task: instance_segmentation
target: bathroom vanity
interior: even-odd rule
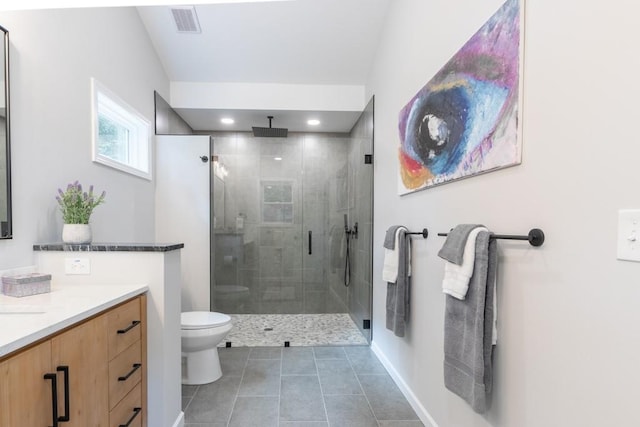
[[[52,243],[34,245],[35,259],[39,271],[51,274],[51,288],[70,285],[87,286],[101,286],[106,284],[131,285],[142,283],[148,287],[146,302],[147,334],[147,425],[155,427],[174,427],[184,424],[184,414],[181,408],[181,352],[180,329],[181,295],[181,250],[184,244],[138,243],[94,243],[87,245],[68,245]]]
[[[0,320],[3,332],[0,337],[0,427],[57,426],[60,421],[67,426],[146,426],[146,329],[146,285],[66,285],[52,288],[52,292],[21,298],[14,298],[0,295]]]

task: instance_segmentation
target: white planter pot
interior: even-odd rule
[[[64,243],[69,244],[87,244],[91,242],[92,238],[91,228],[89,224],[64,224],[62,232],[62,239]]]

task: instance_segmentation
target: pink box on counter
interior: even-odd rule
[[[12,276],[6,276],[2,277],[2,286],[0,290],[6,295],[14,297],[21,297],[51,292],[50,291],[51,274],[32,273],[30,274]]]

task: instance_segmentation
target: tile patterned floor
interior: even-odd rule
[[[236,347],[218,349],[224,377],[213,383],[200,386],[182,386],[182,406],[185,413],[185,427],[417,427],[424,426],[375,355],[368,346],[347,346],[343,347]]]
[[[367,345],[367,341],[348,314],[344,313],[328,314],[231,314],[233,328],[219,347],[224,347],[227,342],[231,342],[233,347],[243,347],[268,346],[283,347],[285,341],[289,341],[291,346],[359,345]]]

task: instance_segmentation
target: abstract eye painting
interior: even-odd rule
[[[520,75],[521,59],[521,0],[507,0],[502,6],[403,108],[399,115],[400,148],[399,153],[399,194],[405,194],[455,180],[519,164],[521,160],[521,79]]]

